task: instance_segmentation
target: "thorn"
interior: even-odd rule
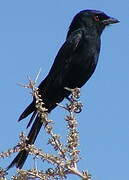
[[[36,84],[37,79],[38,79],[42,69],[40,68],[36,77],[34,81]]]

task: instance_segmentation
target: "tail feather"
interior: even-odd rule
[[[40,116],[37,115],[35,120],[30,131],[28,135],[28,139],[26,143],[28,144],[26,145],[30,144],[34,144],[34,143],[39,132],[42,126],[42,122],[41,121]],[[18,153],[18,154],[15,158],[7,168],[7,170],[14,166],[15,166],[20,169],[22,168],[26,160],[28,155],[28,151],[24,150],[22,150],[22,151]]]
[[[35,110],[34,113],[32,115],[26,128],[28,128],[31,124],[37,113]]]
[[[18,154],[8,167],[5,169],[7,170],[11,168],[15,165],[17,168],[21,169],[24,164],[24,162],[25,162],[28,155],[28,152],[25,150],[22,151],[18,153]]]
[[[34,143],[39,132],[42,126],[42,122],[40,117],[41,116],[37,115],[35,120],[30,131],[28,135],[28,139],[27,144],[34,144]]]
[[[31,117],[29,122],[27,126],[27,128],[29,127],[33,120],[35,118],[34,122],[29,133],[27,137],[28,137],[28,140],[26,141],[26,145],[31,144],[29,145],[34,144],[35,141],[40,130],[42,126],[42,122],[40,116],[40,115],[35,116],[37,115],[35,114],[37,114],[35,106],[35,104],[34,99],[33,101],[24,111],[21,115],[18,120],[19,121],[23,119],[33,112],[32,117]],[[23,150],[18,153],[18,154],[7,168],[6,168],[7,170],[14,166],[15,166],[20,169],[22,168],[26,160],[29,153],[28,151],[24,150]],[[58,105],[55,104],[53,104],[46,107],[48,109],[48,113]],[[36,118],[34,117],[36,116]]]
[[[35,106],[34,99],[32,102],[24,111],[20,116],[18,120],[19,121],[20,121],[25,118],[34,111],[35,111]]]

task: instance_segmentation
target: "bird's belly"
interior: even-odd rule
[[[70,71],[68,75],[69,78],[67,78],[67,82],[66,83],[67,87],[72,88],[78,87],[81,88],[89,79],[92,75],[96,67],[96,62],[92,61],[89,60],[91,59],[85,59],[87,60],[82,59],[84,60],[80,61],[84,63],[77,63],[73,64]]]
[[[48,109],[52,109],[56,104],[57,103],[61,102],[64,98],[64,97],[68,97],[70,94],[70,92],[64,89],[66,88],[63,87],[73,88],[77,88],[75,87],[81,88],[89,79],[93,73],[96,67],[97,61],[95,58],[95,56],[91,56],[87,58],[85,58],[85,54],[81,54],[83,55],[78,57],[77,56],[72,59],[71,64],[68,64],[68,69],[66,66],[67,72],[68,73],[62,74],[58,74],[58,78],[55,78],[55,81],[51,81],[46,89],[44,93],[44,101]],[[63,73],[62,71],[61,73]]]

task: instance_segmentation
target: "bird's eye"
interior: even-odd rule
[[[96,22],[100,21],[99,16],[97,14],[95,17],[94,15],[94,19]]]

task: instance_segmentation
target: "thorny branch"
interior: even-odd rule
[[[62,107],[67,110],[69,114],[65,117],[65,118],[67,125],[67,140],[66,144],[62,144],[60,138],[61,136],[53,132],[52,120],[49,120],[48,117],[47,109],[43,107],[43,102],[39,93],[38,88],[35,87],[36,81],[39,75],[39,72],[34,82],[29,78],[29,84],[27,85],[22,85],[23,87],[31,89],[31,93],[32,95],[36,100],[36,104],[37,112],[40,116],[45,130],[46,130],[46,132],[50,137],[48,140],[48,144],[50,144],[54,149],[57,153],[56,155],[45,153],[44,154],[43,150],[39,149],[33,145],[26,145],[26,142],[27,138],[22,132],[20,135],[20,142],[14,148],[10,149],[6,152],[4,152],[0,153],[0,158],[4,158],[9,156],[14,153],[22,150],[25,149],[31,154],[37,156],[42,160],[47,162],[53,164],[55,168],[49,168],[45,171],[40,171],[36,169],[26,170],[18,170],[16,175],[11,178],[14,180],[26,180],[38,178],[43,180],[56,179],[61,179],[66,178],[68,174],[74,174],[80,177],[84,180],[89,180],[91,179],[91,175],[90,175],[85,171],[80,172],[77,167],[77,164],[80,159],[79,154],[80,151],[78,150],[79,142],[79,134],[77,130],[77,121],[75,117],[75,113],[80,113],[82,109],[82,103],[77,100],[80,96],[80,90],[79,88],[71,89],[67,87],[65,87],[65,89],[71,92],[71,96],[68,98],[69,102],[66,106],[65,106],[58,104],[58,106]],[[7,174],[6,170],[2,169],[0,169],[0,178],[4,179]]]

